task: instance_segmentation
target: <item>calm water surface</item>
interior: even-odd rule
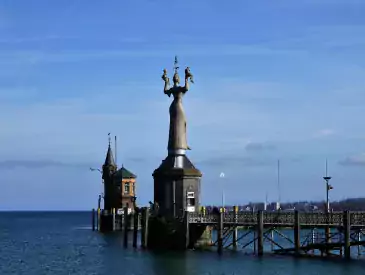
[[[122,236],[115,234],[104,235],[90,230],[90,213],[38,213],[32,212],[26,213],[12,212],[0,213],[0,274],[27,274],[31,275],[52,274],[89,274],[123,274],[127,275],[138,274],[149,275],[156,274],[160,275],[229,274],[261,274],[294,275],[327,274],[334,275],[365,274],[365,261],[358,260],[347,263],[340,261],[296,259],[289,257],[282,257],[266,256],[261,259],[241,253],[226,252],[221,258],[215,252],[204,252],[188,251],[184,253],[154,253],[130,247],[125,250],[122,245]]]

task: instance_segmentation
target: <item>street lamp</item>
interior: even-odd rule
[[[327,158],[326,160],[326,175],[322,178],[325,180],[326,184],[326,209],[327,223],[329,223],[330,216],[330,212],[329,195],[329,191],[334,188],[329,184],[329,180],[332,178],[329,176],[328,175],[328,171]],[[330,242],[331,234],[330,227],[327,225],[325,229],[325,233],[326,243],[328,243]],[[329,252],[327,247],[326,252],[327,254],[327,256]]]
[[[92,171],[99,171],[102,175],[102,171],[98,168],[90,168],[92,167],[88,168]]]
[[[329,195],[329,191],[333,189],[333,187],[329,184],[329,180],[333,177],[331,177],[327,175],[328,171],[327,159],[326,161],[326,175],[322,178],[325,180],[326,184],[326,211],[328,214],[330,210]]]
[[[225,174],[222,172],[221,171],[220,177],[222,180],[222,210],[224,214],[225,210],[224,212],[225,208],[224,210],[225,205],[224,207],[225,202],[224,189],[223,178],[224,180]]]
[[[98,201],[98,208],[100,208],[101,204],[101,199],[103,198],[104,200],[104,195],[102,191],[100,196],[99,194]],[[89,171],[99,171],[102,176],[102,171],[98,168],[90,168],[92,167],[88,168],[91,170]],[[103,183],[103,178],[102,180],[102,185]]]
[[[329,191],[334,188],[329,184],[329,180],[332,178],[330,176],[326,176],[322,178],[325,180],[326,184],[326,212],[328,213],[330,210],[329,195]]]

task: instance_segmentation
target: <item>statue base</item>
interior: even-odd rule
[[[192,163],[185,154],[179,155],[170,154],[166,157],[158,168],[153,172],[154,182],[154,202],[160,216],[169,217],[183,217],[184,211],[193,212],[199,211],[201,186],[201,180],[202,174]]]

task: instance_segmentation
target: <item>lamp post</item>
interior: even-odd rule
[[[88,168],[92,171],[99,171],[102,175],[102,171],[98,168],[90,168],[92,167]]]
[[[328,172],[327,158],[326,160],[326,175],[322,178],[325,180],[326,184],[326,211],[327,221],[329,224],[330,216],[330,210],[329,195],[329,191],[334,188],[329,184],[329,180],[332,178],[327,174]],[[329,243],[331,240],[331,236],[330,227],[327,225],[325,229],[325,233],[326,243]],[[329,252],[328,247],[326,250],[326,253],[328,256]]]
[[[329,213],[330,211],[329,193],[329,190],[333,188],[332,187],[329,183],[329,181],[331,178],[330,176],[327,176],[323,177],[326,183],[326,212]]]
[[[224,210],[225,204],[225,200],[224,187],[223,180],[225,176],[226,175],[222,172],[221,171],[220,177],[222,180],[222,211],[224,214],[225,210],[224,212],[225,208]]]
[[[328,176],[328,170],[327,159],[326,161],[326,175],[322,178],[325,180],[326,186],[326,212],[329,213],[330,211],[329,193],[330,190],[334,188],[329,184],[329,180],[333,177]]]
[[[101,203],[101,199],[103,198],[104,200],[104,196],[102,191],[100,196],[99,194],[98,203],[98,207],[100,210]],[[88,168],[91,170],[89,171],[98,171],[102,176],[102,171],[98,168],[90,168],[92,167]],[[103,183],[103,178],[101,181],[102,185]]]

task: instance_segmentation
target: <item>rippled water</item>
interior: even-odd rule
[[[118,234],[103,235],[90,230],[90,213],[37,213],[33,212],[25,213],[7,212],[9,213],[0,213],[0,274],[27,274],[31,275],[52,274],[89,274],[122,274],[126,275],[137,274],[151,275],[220,274],[275,274],[280,275],[329,274],[333,275],[344,274],[365,274],[365,262],[360,260],[347,263],[342,261],[298,259],[283,257],[266,256],[262,258],[242,254],[244,253],[225,252],[222,257],[213,252],[204,252],[190,251],[179,253],[156,253],[132,248],[124,249],[122,245],[122,236]]]

